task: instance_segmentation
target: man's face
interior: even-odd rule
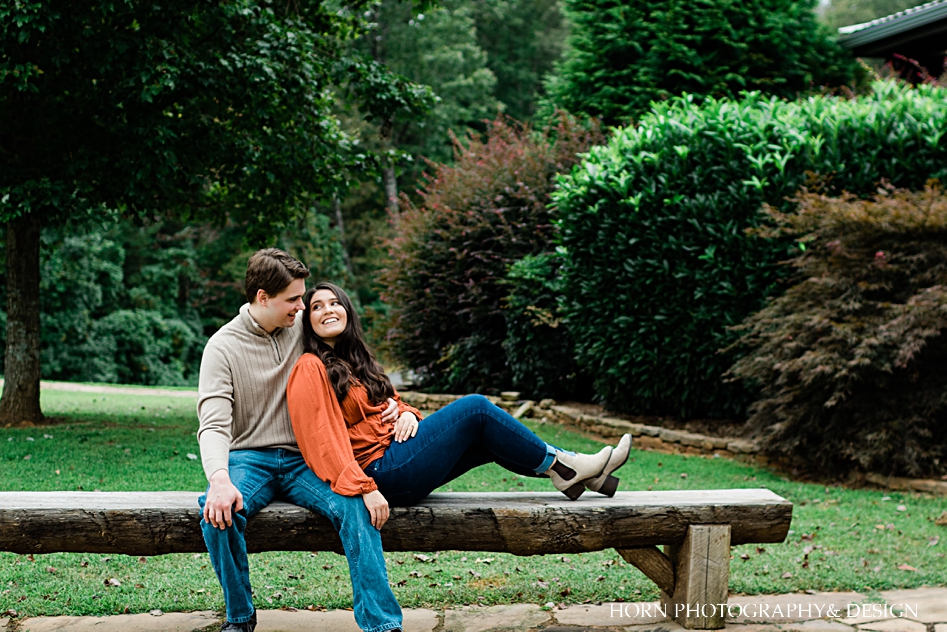
[[[255,317],[257,321],[267,332],[271,332],[277,328],[288,328],[294,325],[296,316],[304,307],[302,297],[305,292],[305,281],[301,279],[295,279],[281,292],[274,296],[270,296],[260,290],[256,301],[259,307],[256,311]]]

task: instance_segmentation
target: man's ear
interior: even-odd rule
[[[267,293],[262,289],[257,290],[256,298],[255,302],[260,305],[265,307],[269,297]]]

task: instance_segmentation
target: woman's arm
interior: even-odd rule
[[[319,478],[329,483],[333,491],[342,495],[351,496],[366,494],[378,489],[373,479],[364,473],[355,459],[343,416],[322,362],[313,354],[304,354],[297,362],[292,371],[287,385],[287,401],[292,424],[298,445],[306,462]]]
[[[420,411],[416,408],[404,402],[397,391],[395,389],[393,399],[397,403],[399,410],[399,417],[407,412],[413,413],[417,420],[422,421],[423,417]]]

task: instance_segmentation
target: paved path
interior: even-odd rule
[[[164,389],[151,387],[118,386],[95,384],[85,384],[68,382],[48,381],[44,380],[40,382],[40,390],[77,391],[82,392],[111,393],[133,395],[165,396],[191,398],[197,398],[197,389],[191,390]],[[0,379],[0,389],[3,385],[3,379]]]
[[[947,632],[947,587],[882,592],[871,604],[867,595],[856,593],[819,593],[729,597],[727,631],[742,632]],[[683,632],[683,628],[662,615],[657,603],[612,603],[545,609],[531,603],[488,607],[467,607],[445,610],[405,609],[405,632],[590,632],[594,631],[633,632]],[[215,612],[167,613],[155,611],[151,614],[121,615],[106,617],[49,617],[0,619],[0,632],[211,632],[221,624]],[[358,632],[351,610],[319,612],[287,610],[260,610],[257,632]]]

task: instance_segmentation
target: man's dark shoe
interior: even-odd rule
[[[241,623],[235,623],[227,621],[220,630],[220,632],[254,632],[257,622],[257,616],[255,611],[248,621]]]

